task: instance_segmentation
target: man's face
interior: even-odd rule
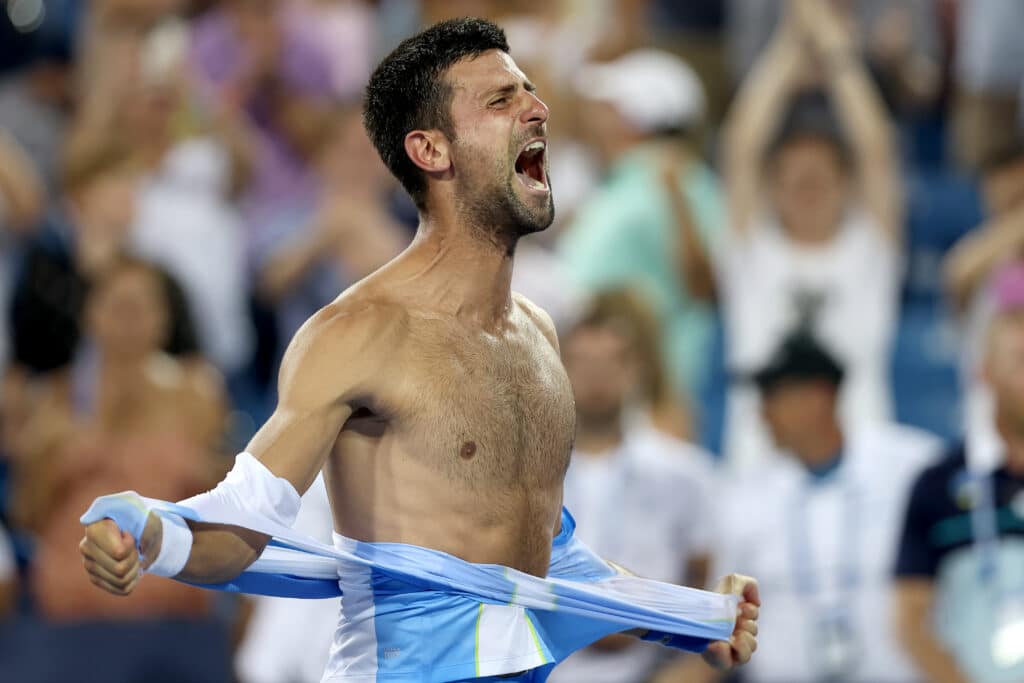
[[[623,332],[609,325],[581,327],[569,335],[562,350],[564,364],[574,390],[577,411],[581,425],[600,423],[613,423],[619,419],[627,399],[636,387],[637,374],[630,342]]]
[[[800,451],[800,445],[808,433],[815,433],[822,422],[835,419],[837,388],[828,380],[807,379],[782,380],[762,395],[762,414],[768,426],[776,446],[782,449],[796,452]]]
[[[548,107],[536,96],[532,85],[507,54],[498,50],[491,50],[471,59],[462,60],[450,68],[445,76],[452,87],[451,116],[455,137],[451,142],[451,159],[457,184],[457,202],[482,226],[513,238],[546,229],[553,221],[554,211],[549,180],[546,129]]]
[[[91,294],[88,310],[89,332],[105,355],[121,358],[140,358],[156,351],[162,346],[167,331],[168,319],[167,305],[161,282],[148,270],[136,267],[126,267],[102,280],[96,290]]]
[[[1005,419],[1011,421],[1016,428],[1024,431],[1024,312],[1002,317],[994,322],[986,358],[986,379],[994,392],[997,404],[997,412]]]
[[[811,137],[805,137],[786,142],[771,161],[771,186],[775,208],[783,225],[791,237],[800,241],[811,242],[827,241],[834,235],[839,223],[846,198],[846,177],[836,149],[829,141]]]

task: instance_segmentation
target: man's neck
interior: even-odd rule
[[[143,377],[146,373],[149,356],[129,357],[115,357],[111,354],[110,356],[104,356],[100,368],[100,378],[104,383],[129,384],[137,381]]]
[[[838,425],[827,425],[820,433],[813,435],[797,448],[792,450],[806,468],[812,472],[820,471],[829,468],[840,454],[843,447],[843,435]]]
[[[423,217],[416,236],[410,248],[416,263],[416,271],[412,277],[419,280],[433,299],[450,307],[456,315],[476,320],[485,326],[492,326],[504,320],[512,306],[511,289],[515,243],[503,244],[498,240],[490,237],[485,226],[474,226],[451,219]]]
[[[624,432],[622,427],[621,420],[605,420],[599,424],[587,425],[585,419],[578,419],[575,447],[576,451],[589,456],[598,456],[610,454],[621,445],[624,439]]]

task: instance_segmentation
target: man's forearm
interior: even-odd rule
[[[1020,210],[996,223],[984,226],[966,236],[955,245],[946,260],[946,274],[947,286],[956,305],[962,309],[967,307],[978,288],[982,286],[985,280],[1002,260],[1024,250],[1024,210]]]
[[[843,26],[834,10],[822,3],[807,2],[802,9],[806,35],[815,45],[817,57],[826,68],[826,82],[840,124],[851,145],[856,167],[858,184],[866,205],[883,227],[888,237],[897,242],[902,221],[902,193],[893,133],[884,103],[848,30]]]
[[[931,628],[935,597],[935,589],[931,578],[926,576],[901,576],[896,581],[894,590],[895,608],[895,627],[904,648],[927,678],[934,683],[970,683],[968,678],[961,672],[955,659],[935,636]]]
[[[954,657],[949,653],[926,627],[922,625],[910,633],[905,633],[902,639],[905,648],[926,678],[933,683],[970,683],[969,679],[962,673]]]
[[[770,140],[780,123],[800,76],[800,62],[804,53],[785,26],[771,44],[742,83],[723,127],[723,160],[731,226],[741,231],[745,229],[760,197],[761,189],[761,160]]]
[[[237,577],[257,559],[269,541],[269,537],[252,531],[236,527],[188,522],[193,535],[193,545],[184,568],[175,578],[194,583],[211,584],[227,582]]]

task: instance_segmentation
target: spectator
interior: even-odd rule
[[[85,308],[86,335],[73,363],[48,377],[40,389],[29,422],[15,435],[16,513],[22,524],[38,533],[38,542],[31,570],[33,595],[42,614],[53,620],[180,616],[198,617],[209,613],[209,595],[171,582],[152,582],[131,600],[122,600],[95,590],[79,572],[69,572],[81,531],[77,518],[96,496],[111,490],[137,489],[169,499],[180,499],[199,492],[218,480],[220,465],[211,456],[223,429],[223,400],[217,375],[200,361],[177,360],[161,351],[170,329],[169,299],[162,274],[149,264],[120,257],[97,274]]]
[[[216,375],[201,362],[176,360],[159,351],[169,329],[169,303],[162,274],[146,263],[114,257],[95,277],[86,305],[85,340],[72,365],[49,375],[34,395],[29,420],[14,436],[15,496],[12,512],[21,525],[37,535],[29,567],[29,589],[36,611],[14,622],[0,641],[4,679],[22,681],[101,679],[108,683],[192,681],[209,683],[229,681],[227,631],[213,612],[210,594],[170,581],[150,582],[127,600],[99,591],[73,569],[81,565],[76,546],[82,530],[77,518],[96,495],[113,490],[133,489],[174,499],[194,494],[217,482],[227,467],[210,457],[222,429],[223,406]],[[101,642],[119,642],[123,650],[96,672],[96,649]]]
[[[239,217],[230,200],[233,192],[244,186],[251,159],[251,142],[245,122],[192,105],[185,66],[188,35],[184,24],[168,19],[125,45],[123,53],[111,51],[111,45],[97,46],[91,82],[86,83],[88,93],[69,139],[69,160],[88,155],[94,147],[122,146],[138,166],[138,206],[128,240],[135,252],[165,266],[182,283],[196,320],[200,344],[206,356],[227,374],[238,372],[251,357],[253,336],[249,313],[244,249],[245,237]],[[114,59],[138,66],[128,70]]]
[[[278,208],[253,250],[257,282],[262,298],[276,308],[280,340],[287,342],[308,317],[337,297],[344,288],[367,275],[397,255],[408,241],[409,232],[397,220],[395,185],[365,133],[357,107],[345,105],[318,112],[318,133],[313,168],[315,173],[317,194],[313,202],[298,202]]]
[[[16,603],[17,589],[17,569],[12,545],[4,528],[0,524],[0,622],[7,618],[14,610]]]
[[[842,395],[843,425],[886,419],[891,412],[887,370],[889,343],[897,312],[902,214],[900,175],[884,110],[848,34],[827,2],[794,0],[771,45],[748,76],[738,93],[722,137],[729,210],[729,227],[715,257],[719,299],[723,310],[729,366],[740,375],[762,366],[787,332],[803,317],[810,318],[816,333],[834,350],[848,372]],[[756,390],[736,383],[728,393],[725,451],[732,466],[742,467],[771,450],[760,416]],[[799,89],[815,64],[825,69],[826,93],[804,93]]]
[[[33,372],[45,372],[68,364],[77,345],[83,296],[88,278],[105,268],[124,245],[133,219],[137,184],[137,170],[128,155],[118,147],[106,146],[78,159],[65,171],[64,202],[50,214],[40,234],[28,245],[15,281],[12,308],[13,332],[13,362]]]
[[[638,316],[622,314],[622,294],[599,294],[583,317],[563,338],[563,357],[576,397],[577,427],[575,446],[565,483],[565,504],[580,520],[579,534],[597,553],[640,574],[661,580],[700,586],[707,581],[708,550],[712,534],[712,519],[708,513],[712,498],[711,461],[705,452],[653,429],[631,403],[639,389],[643,372],[644,332],[633,323]],[[623,635],[612,636],[574,655],[556,668],[551,679],[554,683],[636,683],[646,681],[660,658],[657,648]]]
[[[1004,265],[1024,258],[1024,135],[1012,135],[1005,149],[1001,150],[982,165],[982,188],[988,215],[985,222],[960,239],[946,258],[946,279],[954,310],[960,313],[961,359],[961,375],[964,394],[964,416],[968,430],[979,427],[975,420],[987,421],[988,393],[979,371],[985,351],[987,331],[994,313],[990,284]]]
[[[758,651],[743,674],[746,681],[905,683],[922,680],[903,656],[890,626],[891,598],[891,569],[898,543],[901,517],[913,478],[940,449],[938,441],[918,431],[893,425],[876,425],[845,429],[836,410],[844,373],[837,360],[804,328],[787,337],[771,360],[754,377],[763,397],[762,408],[778,450],[728,486],[720,501],[721,546],[715,549],[717,561],[758,577],[764,605]]]
[[[966,445],[955,448],[948,457],[919,475],[910,498],[896,570],[899,634],[907,652],[934,683],[990,683],[1024,680],[1024,596],[1021,584],[1024,481],[1024,294],[1024,262],[1004,272],[994,283],[995,315],[989,328],[981,372],[995,404],[991,430],[995,461],[976,452],[988,446],[969,431]]]
[[[687,141],[702,119],[703,95],[699,81],[686,64],[666,53],[645,50],[633,52],[613,62],[584,68],[577,83],[580,95],[586,100],[585,122],[588,140],[595,146],[607,172],[605,182],[589,200],[583,202],[558,246],[577,281],[589,291],[624,286],[640,290],[654,305],[661,332],[671,390],[686,397],[695,393],[704,381],[712,323],[710,312],[693,291],[691,273],[694,242],[708,238],[722,223],[718,181]],[[677,165],[680,190],[700,237],[694,238],[677,223],[670,192],[665,191],[661,180],[666,163]]]

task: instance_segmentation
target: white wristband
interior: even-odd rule
[[[160,551],[151,565],[146,569],[147,573],[165,577],[175,577],[183,570],[189,558],[193,542],[193,535],[187,524],[181,516],[171,513],[162,511],[157,513],[161,520],[162,526],[162,537]]]

